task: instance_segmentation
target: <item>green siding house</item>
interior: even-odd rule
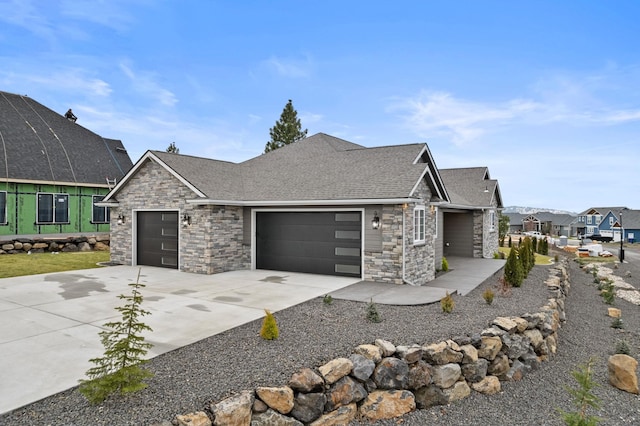
[[[128,171],[132,163],[121,141],[103,138],[62,115],[48,108],[29,97],[0,91],[0,237],[43,234],[84,234],[109,232],[110,213],[108,207],[100,207],[96,205]]]

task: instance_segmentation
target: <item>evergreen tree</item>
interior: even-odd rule
[[[175,142],[171,142],[169,146],[167,147],[166,152],[171,153],[179,154],[179,149],[175,144]]]
[[[519,261],[522,267],[523,278],[526,278],[531,268],[530,263],[531,260],[530,253],[532,249],[531,239],[529,237],[525,237],[522,242],[518,250],[519,257]]]
[[[499,244],[502,248],[504,246],[504,242],[509,230],[510,222],[510,220],[508,216],[504,215],[500,212],[499,213],[498,229],[499,233]]]
[[[125,301],[126,305],[114,308],[122,314],[121,321],[104,323],[105,330],[99,333],[105,351],[103,357],[89,359],[96,366],[89,369],[86,373],[90,380],[81,380],[79,390],[91,403],[98,403],[103,401],[111,394],[117,392],[123,394],[138,391],[148,386],[142,381],[154,375],[139,366],[147,361],[141,359],[153,345],[144,341],[144,337],[140,335],[143,331],[151,331],[150,327],[139,321],[139,317],[151,313],[140,308],[143,298],[139,291],[144,285],[139,283],[139,271],[136,283],[129,284],[132,290],[131,296],[119,295],[120,299]]]
[[[512,239],[511,235],[509,235],[508,242],[508,247],[511,248],[512,246]]]
[[[528,274],[535,265],[535,260],[536,262],[535,256],[535,252],[532,247],[532,240],[530,239],[529,245],[530,243],[529,258],[529,262],[528,264],[529,268],[526,274],[524,275],[528,276]],[[533,237],[533,239],[537,241],[537,237]]]
[[[265,154],[281,147],[298,141],[306,137],[308,129],[302,130],[300,119],[297,118],[297,112],[294,108],[290,99],[285,106],[279,120],[275,124],[269,131],[271,139],[265,146]]]
[[[518,254],[516,249],[512,247],[510,250],[508,258],[504,268],[504,278],[505,282],[512,286],[519,287],[521,286],[523,279],[523,270],[521,262],[518,258]]]

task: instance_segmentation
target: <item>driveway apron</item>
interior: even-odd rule
[[[129,283],[135,282],[139,273],[139,282],[147,286],[140,291],[144,297],[142,308],[152,313],[140,319],[154,330],[144,336],[153,346],[147,357],[153,357],[260,318],[264,316],[264,308],[274,312],[332,292],[355,283],[359,279],[261,270],[228,272],[214,275],[191,274],[168,269],[148,267],[113,266],[104,268],[0,279],[0,369],[2,376],[0,383],[0,414],[75,386],[92,365],[88,359],[101,356],[104,350],[98,334],[104,322],[120,320],[120,315],[114,308],[124,303],[116,296],[131,294]]]

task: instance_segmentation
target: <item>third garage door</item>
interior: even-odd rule
[[[350,212],[256,212],[256,268],[262,269],[357,277],[361,277],[361,213],[357,211]]]

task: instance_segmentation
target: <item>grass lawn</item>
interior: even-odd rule
[[[0,256],[0,278],[48,273],[75,270],[95,268],[99,267],[97,262],[108,262],[111,254],[107,251],[94,251],[92,252],[75,252],[54,254],[50,253],[18,254],[4,255]]]
[[[549,265],[554,264],[554,260],[553,257],[549,256],[542,255],[537,253],[535,253],[535,265]],[[499,247],[499,251],[505,254],[505,256],[509,256],[510,248],[508,247]]]

